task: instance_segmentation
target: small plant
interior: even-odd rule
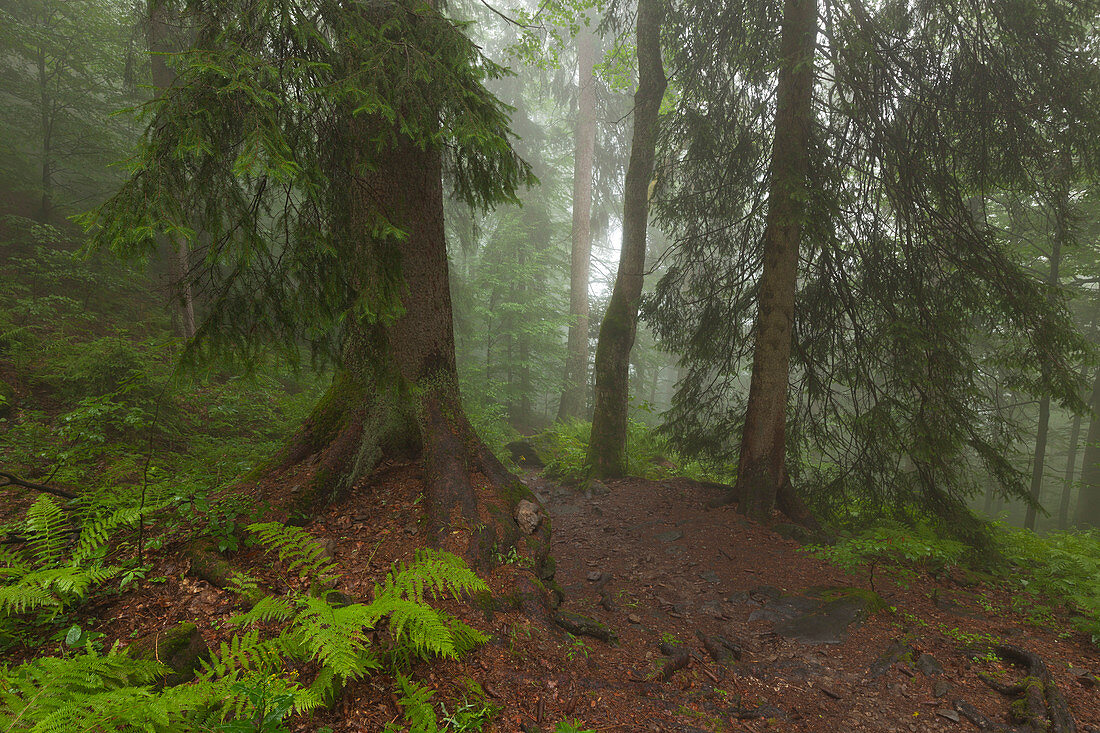
[[[560,721],[555,728],[553,733],[595,733],[595,731],[591,729],[582,729],[580,721],[574,720]]]
[[[921,571],[938,573],[959,563],[967,548],[962,542],[939,537],[926,527],[908,527],[897,525],[881,525],[844,539],[831,546],[811,546],[806,549],[816,557],[830,562],[848,571],[866,568],[873,591],[876,569],[883,568],[898,584],[907,585]]]
[[[218,733],[287,733],[287,729],[281,724],[283,720],[293,708],[295,696],[294,692],[282,679],[275,676],[267,676],[234,683],[231,688],[234,693],[247,699],[250,707],[245,716],[221,725],[217,728]]]
[[[589,654],[589,650],[584,640],[572,634],[567,633],[568,641],[568,647],[566,651],[566,658],[571,661],[579,657],[588,658]]]

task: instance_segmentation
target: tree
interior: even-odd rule
[[[344,0],[285,2],[240,0],[200,5],[195,44],[172,87],[155,102],[156,118],[147,130],[140,161],[129,181],[88,223],[100,225],[94,241],[128,254],[150,253],[159,232],[187,235],[205,267],[193,277],[210,293],[210,310],[198,328],[190,354],[197,359],[212,350],[249,360],[262,340],[283,343],[291,355],[302,342],[336,361],[331,387],[277,461],[275,471],[308,466],[309,483],[295,509],[306,512],[354,488],[357,480],[387,456],[423,455],[431,539],[488,569],[508,546],[517,546],[540,572],[548,547],[549,522],[526,538],[512,515],[518,500],[532,497],[476,437],[459,403],[443,211],[443,176],[469,205],[483,207],[514,198],[516,188],[531,181],[529,170],[509,144],[506,110],[480,83],[505,71],[484,58],[458,27],[429,6],[403,0],[368,4]],[[195,241],[193,226],[201,226],[203,241]]]
[[[63,209],[97,195],[105,183],[116,183],[108,168],[133,142],[133,130],[124,117],[114,117],[110,114],[134,103],[135,98],[126,85],[129,29],[133,21],[121,6],[90,0],[15,0],[0,7],[0,139],[5,177],[18,186],[33,190],[39,203],[35,215],[41,222],[51,220],[59,207]]]
[[[585,416],[588,386],[589,298],[588,294],[591,252],[591,219],[596,122],[596,105],[594,68],[596,56],[595,34],[585,29],[576,35],[579,88],[577,119],[575,130],[572,243],[570,273],[570,322],[564,384],[557,419],[580,418]]]
[[[660,38],[663,9],[661,0],[639,0],[636,26],[638,69],[638,86],[635,96],[633,137],[625,183],[622,248],[614,287],[600,330],[595,362],[595,403],[588,459],[594,475],[601,477],[623,476],[626,471],[626,443],[630,356],[636,335],[638,311],[644,279],[649,203],[654,164],[658,117],[667,84],[661,54]]]
[[[1086,49],[1097,4],[1089,0],[1053,4],[885,3],[868,10],[861,2],[823,0],[810,55],[794,67],[774,31],[778,21],[800,17],[798,5],[750,0],[726,4],[686,3],[676,15],[684,40],[671,54],[684,88],[664,138],[676,161],[659,203],[659,221],[677,235],[672,265],[644,310],[665,343],[684,352],[688,368],[668,421],[679,448],[738,463],[740,495],[751,513],[765,515],[774,496],[782,506],[789,478],[822,513],[842,512],[856,501],[869,512],[933,514],[960,532],[978,531],[963,501],[987,475],[1011,495],[1026,498],[1025,477],[1006,459],[990,405],[995,364],[1011,362],[1014,385],[1076,409],[1081,394],[1074,368],[1086,348],[1063,305],[1021,266],[985,209],[993,192],[1032,195],[1051,186],[1058,158],[1067,153],[1083,171],[1095,167],[1096,96],[1098,67]],[[779,141],[796,137],[790,126],[775,124],[784,101],[783,69],[790,75],[809,74],[808,134],[785,163]],[[795,217],[774,219],[784,175],[801,184],[790,201]],[[797,249],[775,246],[782,233]],[[730,434],[742,436],[737,451],[728,444]]]

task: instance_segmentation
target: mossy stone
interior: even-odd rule
[[[173,627],[140,637],[129,645],[127,651],[134,659],[150,659],[159,661],[172,671],[162,681],[163,686],[169,687],[192,681],[201,666],[201,660],[209,659],[209,650],[205,641],[194,623],[182,622]]]

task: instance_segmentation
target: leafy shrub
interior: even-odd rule
[[[842,539],[832,545],[814,546],[807,548],[814,556],[828,561],[848,571],[868,569],[873,587],[875,570],[881,567],[899,582],[906,583],[918,572],[938,573],[949,567],[959,564],[967,549],[963,543],[937,536],[931,529],[924,525],[906,526],[891,524],[883,524]]]
[[[1010,579],[1026,591],[1037,593],[1080,614],[1074,620],[1074,625],[1081,631],[1090,635],[1094,643],[1100,644],[1100,533],[1095,530],[1072,532],[1057,532],[1042,536],[1026,530],[998,525],[996,540],[1011,569]]]

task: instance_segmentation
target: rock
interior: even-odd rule
[[[591,479],[584,484],[584,492],[587,498],[600,497],[608,495],[611,493],[611,489],[599,480]]]
[[[517,505],[515,511],[515,518],[520,527],[528,534],[533,534],[541,523],[542,515],[538,505],[526,499],[522,499]]]
[[[590,572],[587,576],[587,580],[594,583],[600,580],[603,574],[599,570]]]
[[[932,690],[933,697],[938,698],[944,697],[950,693],[953,687],[945,680],[941,679],[937,679],[933,681]]]
[[[934,676],[942,674],[944,671],[939,662],[929,654],[923,653],[918,656],[916,663],[916,667],[921,673],[927,676]]]
[[[559,626],[572,634],[592,637],[602,641],[609,642],[616,639],[615,633],[604,624],[594,619],[575,613],[559,609],[553,615],[553,621]]]
[[[628,621],[633,624],[641,624],[641,618],[636,614],[632,613],[627,615]]]
[[[127,647],[127,651],[134,659],[156,659],[172,670],[162,681],[162,686],[173,686],[189,682],[195,678],[196,673],[201,667],[200,660],[209,659],[209,651],[205,641],[194,623],[180,623],[173,627],[139,637]]]
[[[895,664],[902,660],[911,661],[912,653],[911,647],[900,640],[894,640],[870,667],[868,671],[870,677],[873,679],[881,676]]]
[[[682,538],[684,535],[683,531],[679,530],[671,530],[669,531],[663,532],[656,535],[656,539],[662,542],[668,543],[676,541]]]
[[[721,579],[715,571],[711,570],[706,570],[699,573],[699,577],[704,580],[708,582],[717,584],[721,582]]]
[[[961,721],[961,716],[954,710],[946,708],[935,710],[937,715],[957,723]]]
[[[696,634],[714,661],[726,665],[741,659],[743,652],[741,646],[730,640],[720,635],[708,635],[698,630]]]
[[[526,467],[537,468],[544,468],[545,464],[540,458],[536,450],[529,442],[518,440],[507,444],[505,447],[511,453],[513,461],[518,465]]]

